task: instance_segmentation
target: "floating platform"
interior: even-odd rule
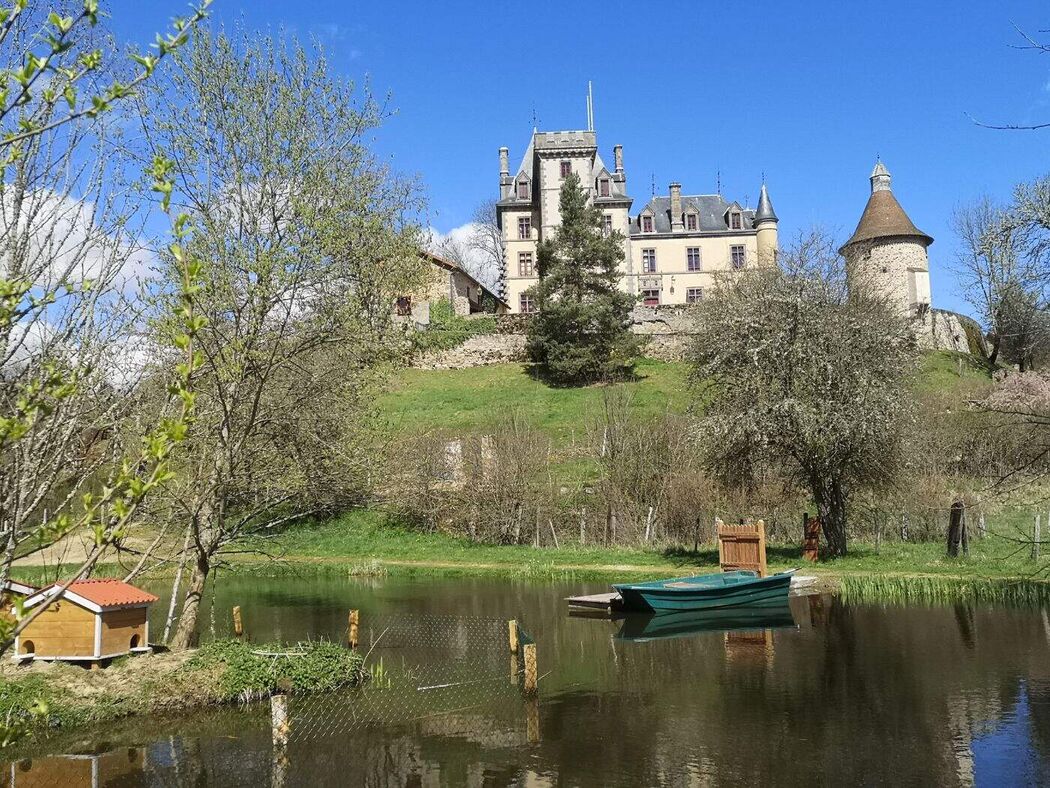
[[[610,612],[623,611],[623,602],[618,592],[608,592],[596,594],[569,597],[565,599],[570,608],[580,610],[596,610]],[[804,576],[794,575],[791,580],[789,595],[794,596],[806,595],[808,593],[814,593],[817,578],[813,576]]]

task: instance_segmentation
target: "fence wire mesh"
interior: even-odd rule
[[[361,688],[324,695],[289,699],[289,743],[339,735],[363,729],[419,725],[427,728],[446,727],[451,731],[466,724],[464,715],[474,717],[480,712],[502,712],[510,698],[517,698],[520,706],[521,659],[509,652],[508,622],[501,619],[446,617],[427,615],[414,615],[361,620],[359,650],[365,655],[368,679]]]

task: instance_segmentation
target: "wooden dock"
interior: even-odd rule
[[[594,610],[610,612],[622,611],[622,600],[617,591],[597,594],[568,597],[564,599],[571,609],[584,610]],[[817,577],[793,575],[791,582],[789,596],[800,596],[819,592],[816,587]]]

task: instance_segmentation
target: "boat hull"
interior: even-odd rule
[[[756,605],[767,605],[787,601],[792,573],[779,573],[762,579],[750,573],[728,573],[724,575],[709,575],[639,584],[622,584],[612,586],[620,594],[624,610],[632,611],[664,611],[709,610]]]

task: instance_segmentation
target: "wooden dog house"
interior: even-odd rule
[[[145,653],[150,651],[148,643],[149,632],[148,617],[150,605],[158,598],[121,580],[110,579],[75,581],[41,614],[28,625],[15,640],[14,660],[34,659],[90,662],[94,663],[131,653]],[[25,611],[45,602],[55,591],[55,585],[37,591],[25,600]]]

